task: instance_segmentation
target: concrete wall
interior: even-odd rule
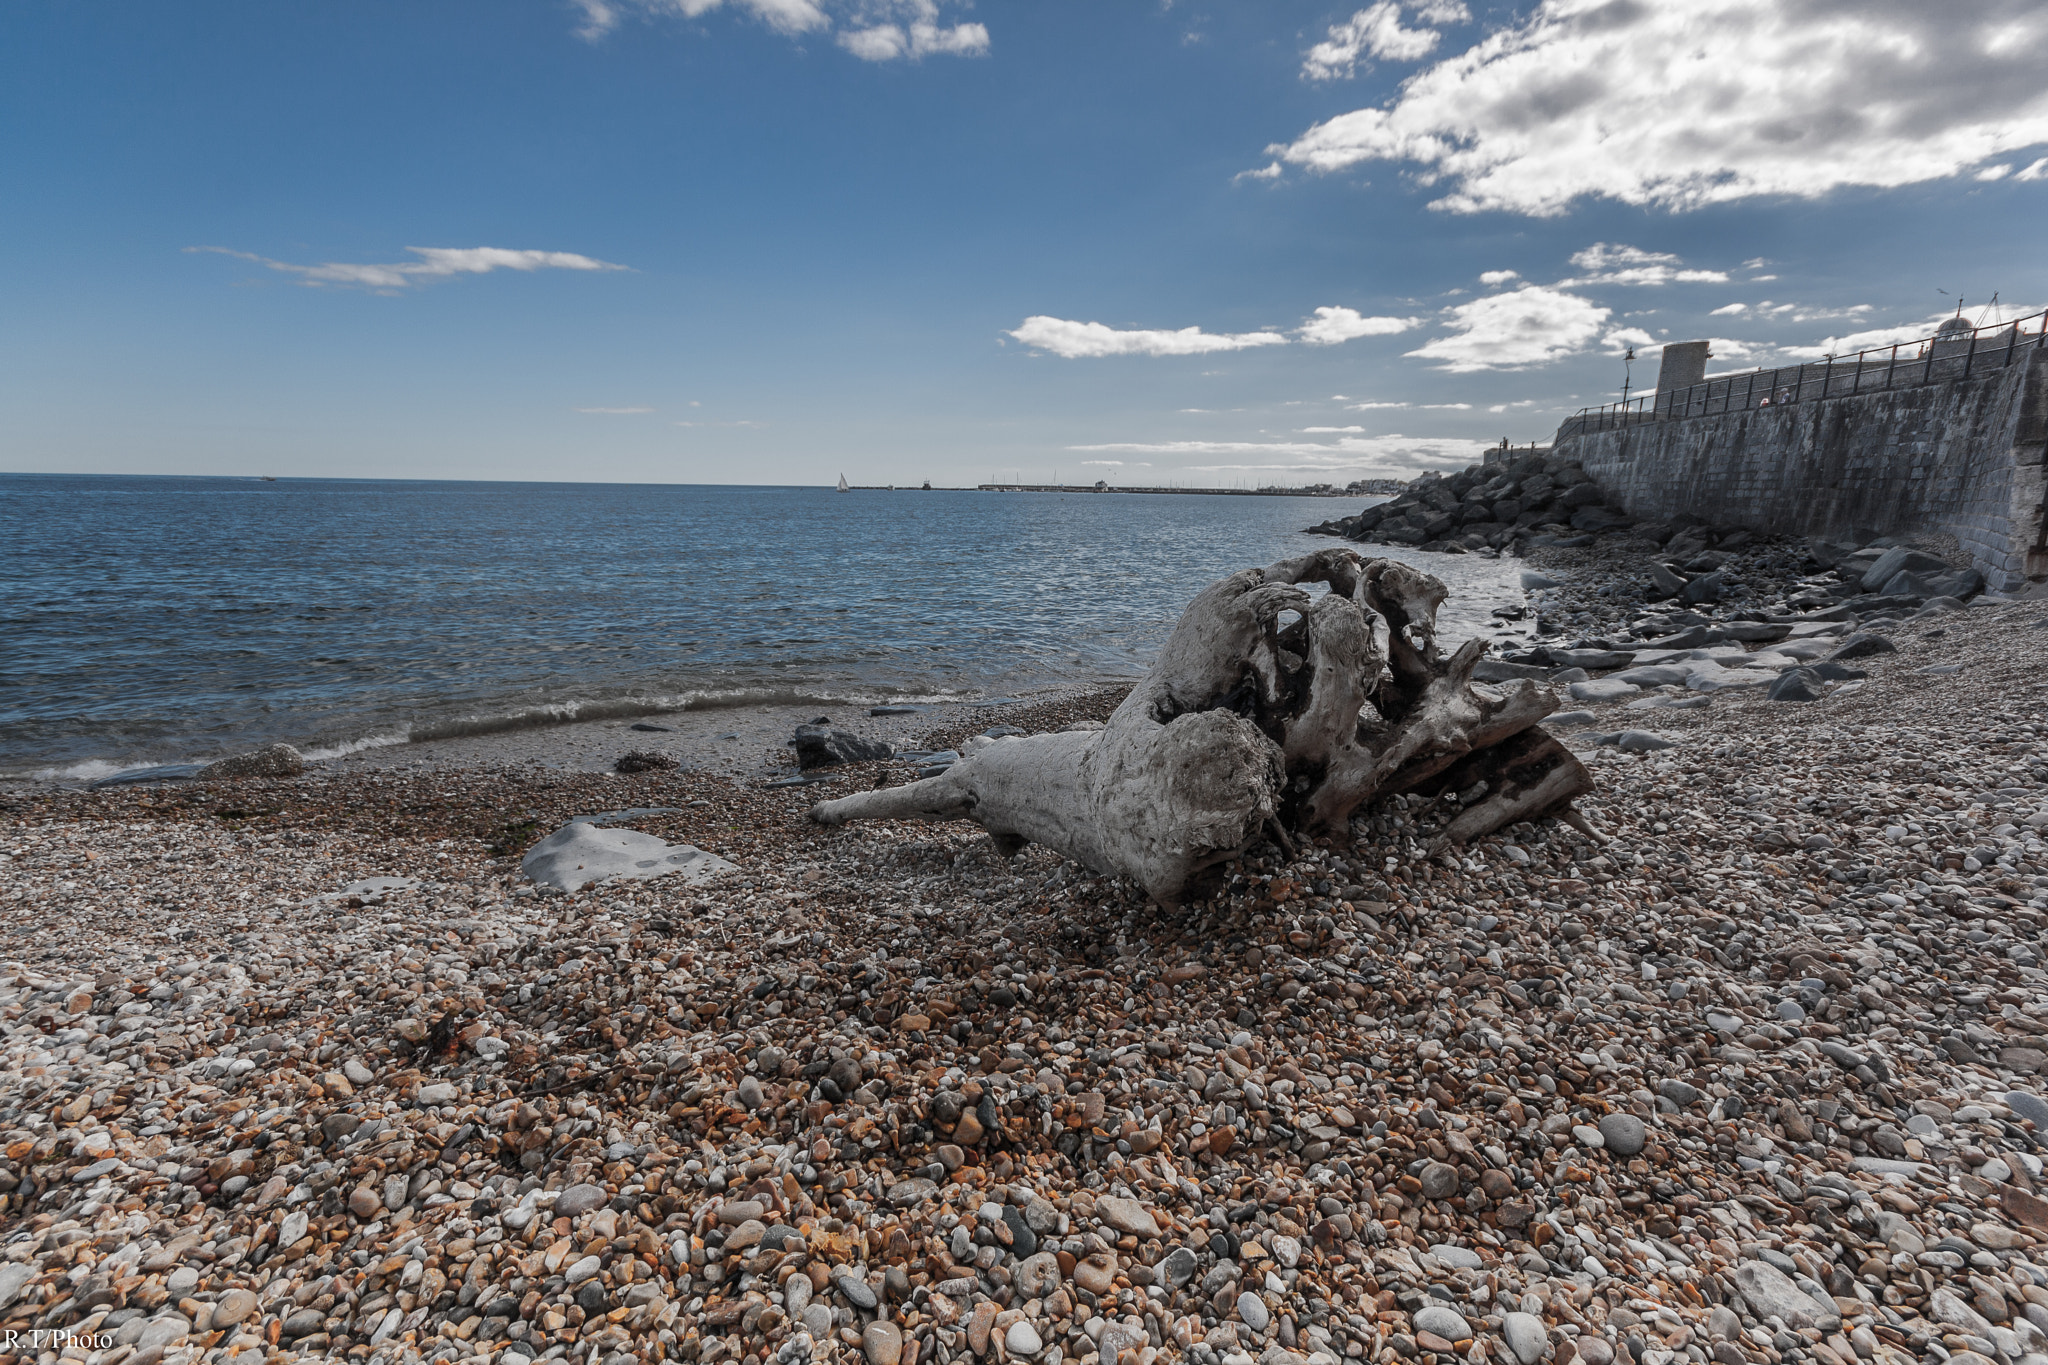
[[[1944,383],[1707,416],[1641,422],[1606,431],[1558,433],[1556,455],[1577,460],[1616,505],[1637,516],[1664,517],[1688,513],[1718,524],[1736,524],[1772,532],[1829,536],[1947,531],[1962,541],[1993,591],[2017,591],[2029,583],[2048,583],[2048,551],[2043,551],[2044,445],[2048,445],[2048,351],[2036,350],[2030,361]]]

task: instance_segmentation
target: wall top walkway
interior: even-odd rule
[[[1698,383],[1623,402],[1579,410],[1559,427],[1559,438],[1674,419],[1714,415],[1833,397],[1950,382],[2026,360],[2037,349],[2048,348],[2048,310],[2013,322],[1973,328],[1956,318],[1929,337],[1794,366],[1713,376]]]

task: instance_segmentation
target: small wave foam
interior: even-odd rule
[[[309,761],[326,761],[370,749],[401,745],[410,741],[410,735],[402,733],[380,733],[327,745],[309,747],[301,750],[302,756]]]
[[[32,770],[26,774],[32,780],[49,782],[60,781],[93,782],[124,772],[155,766],[151,763],[117,763],[105,760],[92,759],[61,767],[49,767]]]

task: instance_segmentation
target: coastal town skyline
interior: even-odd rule
[[[1923,335],[1959,307],[1976,323],[2039,309],[2048,272],[2024,241],[2048,198],[2048,96],[2024,81],[2048,49],[2048,24],[2022,4],[1984,4],[1961,23],[1898,6],[1470,6],[1447,0],[1362,6],[1170,4],[1112,11],[910,0],[585,0],[515,9],[362,7],[343,17],[31,5],[9,12],[2,109],[24,131],[8,207],[7,468],[19,471],[777,483],[1050,481],[1209,485],[1343,483],[1460,467],[1500,440],[1544,440],[1568,412],[1652,383],[1666,341],[1712,338],[1720,371]]]

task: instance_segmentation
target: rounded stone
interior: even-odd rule
[[[295,1339],[311,1335],[324,1329],[326,1320],[324,1311],[308,1307],[298,1309],[285,1318],[280,1333],[286,1339]],[[147,1350],[147,1345],[139,1341],[139,1346]]]
[[[590,1183],[579,1183],[568,1187],[559,1194],[553,1207],[554,1216],[573,1218],[605,1206],[611,1197],[605,1187]]]
[[[1061,1280],[1058,1256],[1049,1252],[1040,1252],[1021,1261],[1013,1273],[1013,1283],[1021,1299],[1044,1298],[1056,1289]]]
[[[1098,1252],[1092,1254],[1078,1263],[1073,1273],[1074,1282],[1080,1288],[1099,1297],[1109,1292],[1113,1286],[1118,1267],[1115,1255],[1109,1252]]]
[[[1610,1113],[1599,1119],[1598,1130],[1608,1151],[1624,1159],[1638,1155],[1646,1145],[1646,1129],[1642,1120],[1633,1115],[1624,1113]]]
[[[1255,1294],[1249,1291],[1243,1291],[1238,1296],[1236,1307],[1239,1319],[1254,1333],[1263,1333],[1270,1323],[1270,1313],[1263,1301]]]
[[[1020,1319],[1010,1325],[1005,1336],[1005,1345],[1012,1356],[1034,1357],[1044,1346],[1040,1336],[1029,1320]]]
[[[225,1327],[244,1321],[256,1311],[258,1304],[257,1296],[249,1290],[239,1288],[227,1290],[215,1303],[212,1320],[215,1327]]]
[[[1424,1166],[1419,1176],[1423,1197],[1431,1199],[1444,1199],[1456,1194],[1460,1184],[1460,1177],[1456,1167],[1446,1163],[1433,1161]]]
[[[366,1219],[374,1217],[383,1207],[381,1195],[374,1185],[366,1183],[357,1187],[349,1196],[349,1207],[352,1214],[359,1218]]]
[[[861,1343],[868,1365],[898,1365],[903,1349],[902,1331],[893,1323],[879,1319],[865,1326],[861,1335]]]
[[[1534,1365],[1545,1357],[1549,1348],[1548,1332],[1541,1319],[1529,1313],[1517,1311],[1506,1313],[1502,1327],[1502,1337],[1521,1365]]]
[[[1473,1333],[1466,1319],[1456,1311],[1444,1305],[1431,1303],[1416,1309],[1412,1315],[1412,1322],[1417,1332],[1428,1332],[1454,1343],[1470,1339]]]
[[[585,1256],[569,1266],[565,1272],[565,1279],[568,1285],[577,1286],[596,1277],[602,1270],[602,1259],[595,1254]]]
[[[833,1278],[833,1284],[854,1307],[864,1310],[872,1310],[878,1305],[878,1299],[872,1288],[850,1269],[844,1269]]]
[[[183,1339],[190,1333],[192,1325],[189,1319],[178,1313],[165,1313],[148,1320],[136,1342],[138,1352],[168,1346]],[[297,1332],[293,1332],[293,1320],[303,1317],[307,1310],[301,1310],[285,1323],[284,1334],[288,1336],[302,1336],[324,1324],[324,1315],[314,1312],[315,1328]]]

